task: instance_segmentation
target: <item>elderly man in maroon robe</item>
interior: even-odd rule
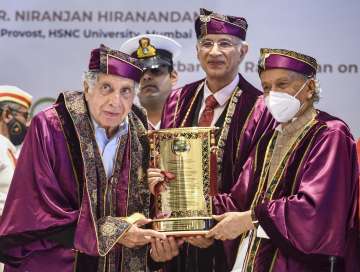
[[[0,225],[0,259],[7,264],[4,271],[82,271],[86,272],[97,271],[111,272],[126,271],[146,271],[146,261],[147,245],[153,237],[161,239],[165,238],[163,234],[150,230],[141,229],[139,226],[147,222],[149,207],[149,193],[145,177],[148,160],[148,146],[146,132],[146,115],[132,104],[135,93],[135,84],[139,81],[142,72],[135,60],[124,53],[102,46],[92,51],[88,72],[85,73],[84,92],[63,92],[53,106],[44,110],[34,117],[25,141],[12,182]]]
[[[239,66],[245,57],[249,47],[245,41],[248,24],[244,18],[240,17],[221,15],[201,8],[199,17],[195,22],[195,28],[198,40],[196,47],[199,61],[206,74],[206,78],[189,84],[172,92],[169,96],[164,107],[161,124],[161,128],[200,126],[214,126],[219,127],[217,137],[218,190],[222,193],[228,193],[234,184],[252,148],[267,128],[273,124],[271,116],[267,111],[262,97],[262,93],[253,86],[238,72]],[[223,254],[223,243],[218,242],[209,249],[198,249],[185,245],[180,255],[167,265],[169,271],[211,271],[213,263],[212,255],[215,251],[217,255],[217,271],[226,271]],[[153,246],[152,255],[157,259],[162,261],[171,259],[178,251],[171,251],[171,247],[165,248],[163,243]],[[149,169],[149,181],[151,189],[164,178],[160,173],[160,169]],[[207,240],[200,237],[191,237],[186,239],[190,244],[204,248],[212,245],[212,240]],[[163,252],[166,256],[160,256]]]
[[[229,194],[218,195],[213,202],[217,213],[225,213],[214,217],[220,222],[209,232],[208,237],[223,240],[236,239],[233,243],[239,245],[237,252],[227,252],[227,261],[235,271],[360,271],[360,259],[357,247],[358,228],[359,220],[357,216],[358,200],[358,169],[355,142],[347,125],[341,120],[322,111],[315,109],[313,103],[318,100],[319,87],[316,78],[317,61],[313,58],[296,52],[279,49],[262,49],[258,68],[264,92],[266,104],[273,117],[280,123],[276,128],[265,133],[247,161],[237,182]]]

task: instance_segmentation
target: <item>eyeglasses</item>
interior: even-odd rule
[[[205,50],[209,50],[213,48],[215,44],[216,44],[219,49],[222,50],[226,50],[234,47],[235,46],[239,45],[241,43],[237,43],[227,40],[222,40],[216,41],[210,40],[204,39],[206,40],[202,40],[198,43],[200,44],[200,48]]]

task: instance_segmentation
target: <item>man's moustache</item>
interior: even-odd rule
[[[148,88],[151,88],[158,89],[156,85],[150,84],[148,85],[146,85],[142,87],[141,88],[140,90],[142,91]]]

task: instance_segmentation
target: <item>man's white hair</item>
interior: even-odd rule
[[[289,72],[293,77],[293,78],[297,79],[301,79],[305,80],[305,81],[310,79],[314,80],[315,84],[315,88],[313,98],[313,102],[316,103],[320,101],[320,92],[321,94],[320,81],[316,78],[315,74],[313,77],[309,77],[300,73],[293,71],[289,71]]]
[[[313,78],[315,82],[315,89],[314,98],[314,102],[316,102],[316,103],[320,101],[321,95],[322,90],[320,86],[320,82],[319,79],[318,79],[314,76]]]
[[[240,44],[238,45],[244,46],[244,45],[248,46],[248,43],[240,38],[235,36],[234,35],[235,39],[236,40],[238,40],[236,41]]]
[[[95,85],[98,80],[99,74],[100,74],[99,72],[91,71],[85,71],[83,75],[83,80],[88,84],[89,88],[90,89],[94,88]]]

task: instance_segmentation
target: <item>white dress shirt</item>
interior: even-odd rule
[[[198,120],[199,122],[202,112],[204,111],[205,107],[205,101],[208,96],[213,95],[217,102],[218,102],[219,106],[214,109],[214,114],[213,119],[210,126],[214,126],[222,113],[226,107],[227,103],[227,102],[230,98],[233,92],[237,86],[239,82],[239,77],[238,73],[231,83],[227,85],[223,88],[218,91],[214,94],[211,92],[207,85],[207,83],[205,80],[204,89],[204,93],[202,101],[202,105],[200,109]]]

